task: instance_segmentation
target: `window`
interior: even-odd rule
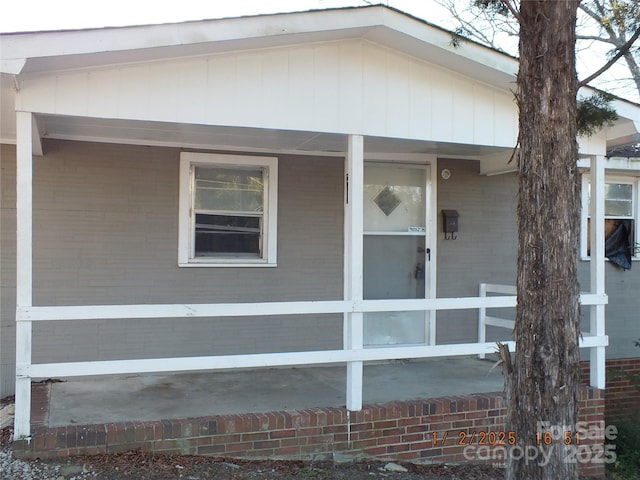
[[[179,266],[276,266],[277,173],[277,158],[267,157],[189,153],[182,153],[180,164],[179,237]]]
[[[605,213],[605,223],[604,227],[605,243],[605,256],[622,267],[627,268],[618,261],[625,263],[624,256],[628,262],[632,258],[640,258],[635,246],[640,236],[638,220],[639,216],[638,195],[640,180],[630,177],[607,177],[605,181]],[[582,217],[581,254],[584,259],[588,258],[590,254],[590,237],[591,219],[589,214],[590,204],[590,180],[588,175],[583,175],[582,196]]]

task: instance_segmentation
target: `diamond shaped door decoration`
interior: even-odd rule
[[[373,199],[374,202],[387,217],[400,205],[401,201],[398,197],[394,192],[393,186],[386,185]]]

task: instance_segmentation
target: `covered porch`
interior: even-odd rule
[[[345,377],[344,367],[289,368],[226,372],[205,372],[170,375],[135,375],[113,379],[106,377],[34,385],[33,433],[31,439],[16,442],[16,452],[23,457],[49,458],[144,450],[167,454],[205,455],[226,458],[261,458],[343,462],[374,457],[379,460],[425,463],[487,463],[497,467],[505,464],[504,446],[510,435],[505,429],[506,401],[500,389],[503,377],[499,369],[489,372],[492,361],[450,357],[420,361],[364,365],[363,408],[358,412],[345,410],[343,388]],[[597,452],[600,424],[604,418],[604,391],[583,385],[580,390],[580,419],[585,435],[581,442],[587,452]],[[597,477],[604,474],[603,463],[581,463],[581,474]]]
[[[368,363],[488,355],[495,350],[495,341],[487,341],[476,319],[494,317],[486,310],[515,308],[514,288],[485,296],[478,284],[514,282],[514,165],[507,163],[517,142],[517,111],[511,90],[518,61],[475,44],[453,48],[449,33],[383,6],[95,31],[47,32],[9,38],[3,73],[15,89],[7,89],[16,143],[16,438],[28,441],[32,433],[32,380],[86,378],[335,365],[341,372],[341,406],[333,414],[339,422],[365,411]],[[241,227],[260,237],[251,262],[222,261],[204,266],[191,249],[198,228],[193,200],[195,170],[203,156],[213,157],[228,170],[251,163],[259,185],[268,179],[269,219],[263,210],[242,210],[249,223]],[[608,138],[603,134],[584,143],[582,157],[589,162],[591,189],[590,283],[583,283],[582,305],[588,318],[581,342],[590,351],[592,387],[604,388],[605,345],[604,308],[604,155]],[[367,227],[367,207],[390,219],[402,199],[391,194],[395,184],[383,179],[371,195],[365,195],[368,166],[420,172],[403,178],[419,191],[415,221],[378,229]],[[374,237],[381,244],[392,238],[409,245],[406,251],[421,258],[402,273],[411,290],[372,294],[368,258],[378,251],[376,286],[388,286],[394,249],[367,248]],[[408,317],[421,334],[397,341],[371,342],[367,334],[369,320],[377,315],[389,333]],[[443,238],[441,209],[464,209],[458,240]],[[219,324],[232,340],[252,335],[250,348],[219,340]],[[481,401],[482,418],[497,410],[498,395]],[[315,341],[326,325],[333,335],[323,345]],[[261,348],[276,333],[281,341],[273,348]],[[506,327],[498,338],[510,340],[509,323],[497,322]],[[211,216],[231,216],[226,212],[203,212]],[[315,187],[323,186],[320,202]]]
[[[488,295],[481,288],[477,296],[441,298],[436,295],[438,218],[437,185],[439,158],[488,158],[486,166],[507,155],[508,149],[385,138],[307,132],[234,129],[223,127],[196,127],[148,122],[126,122],[129,138],[112,137],[108,124],[115,126],[118,122],[92,121],[82,117],[74,119],[17,112],[17,218],[18,226],[16,396],[15,438],[28,439],[32,431],[32,381],[41,379],[106,378],[143,374],[160,375],[208,370],[213,371],[313,366],[335,364],[344,399],[339,402],[349,412],[359,412],[367,401],[367,388],[380,389],[384,386],[367,387],[366,363],[411,360],[410,365],[430,365],[415,360],[489,355],[495,351],[495,342],[485,340],[479,323],[477,342],[439,343],[436,332],[438,311],[469,311],[486,319],[487,309],[513,309],[517,303],[513,287],[495,291],[500,295]],[[344,158],[345,195],[343,252],[344,296],[330,300],[255,302],[92,305],[33,305],[32,223],[33,153],[40,143],[37,124],[46,125],[48,137],[73,141],[90,139],[107,143],[148,144],[152,134],[165,146],[189,145],[193,149],[207,148],[207,144],[193,141],[194,136],[221,139],[215,150],[252,151],[252,144],[275,143],[262,153],[316,155]],[[34,362],[32,349],[33,327],[40,322],[78,322],[120,320],[182,319],[187,322],[251,316],[330,315],[343,315],[343,349],[160,358],[138,358],[73,362]],[[364,177],[367,160],[390,160],[399,164],[430,166],[425,188],[428,195],[425,227],[419,232],[431,252],[425,267],[430,281],[424,287],[423,298],[369,299],[364,292]],[[604,348],[608,342],[604,330],[604,309],[607,299],[604,289],[603,231],[597,228],[591,231],[591,292],[581,294],[582,305],[590,307],[591,329],[582,333],[581,346],[591,351],[591,386],[604,389]],[[425,331],[422,344],[367,345],[365,341],[365,320],[368,313],[418,312],[423,315]],[[592,219],[602,218],[604,175],[604,157],[591,156]],[[443,389],[416,393],[429,396],[459,392],[455,384],[463,384],[469,394],[469,377],[477,377],[478,361],[472,360],[471,375],[452,382],[437,382]],[[503,337],[513,351],[516,347],[510,340],[509,319],[492,319],[493,324],[507,328]],[[73,384],[80,388],[81,383],[68,383],[51,386],[52,400]],[[389,388],[390,396],[405,397],[412,389],[402,393]],[[308,145],[315,140],[313,152],[304,151],[301,145]],[[63,417],[53,416],[55,425],[60,426]],[[65,401],[57,403],[60,412],[64,411]],[[425,377],[421,383],[428,385],[434,383]],[[425,368],[424,375],[435,372],[432,368]],[[174,132],[175,138],[166,138],[168,131]],[[64,134],[65,127],[76,134]],[[316,399],[314,389],[307,391]],[[369,370],[383,367],[371,365]]]

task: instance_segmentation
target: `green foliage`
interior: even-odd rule
[[[584,1],[583,6],[599,14],[599,23],[606,29],[612,29],[621,32],[631,32],[638,28],[640,24],[640,4],[635,0],[611,0],[607,1],[599,0]]]
[[[640,374],[636,374],[630,373],[624,370],[618,369],[611,369],[607,371],[607,378],[612,381],[623,377],[628,379],[631,384],[640,392]],[[634,342],[636,347],[640,347],[640,338]]]
[[[613,480],[636,480],[640,479],[640,420],[637,419],[623,424],[616,425],[618,430],[618,435],[615,441],[616,449],[616,462],[608,466],[608,473]]]
[[[328,479],[332,477],[326,475],[331,472],[328,472],[322,469],[309,466],[305,466],[300,469],[298,473],[304,476],[304,478],[315,479]]]
[[[608,467],[608,472],[612,480],[640,480],[640,417],[636,416],[633,420],[630,420],[625,423],[617,424],[618,435],[615,441],[616,462]],[[639,390],[640,390],[640,375],[634,375],[626,374]],[[640,347],[640,338],[634,342],[636,347]]]
[[[611,95],[604,92],[597,92],[591,96],[578,101],[577,114],[578,134],[582,136],[591,136],[605,126],[611,126],[618,116],[615,110],[610,106],[610,102],[615,98]]]

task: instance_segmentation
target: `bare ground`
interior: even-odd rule
[[[232,459],[152,454],[148,452],[134,452],[70,458],[53,461],[17,459],[13,457],[11,427],[0,430],[0,477],[4,480],[84,480],[94,479],[115,480],[135,479],[140,480],[209,480],[255,480],[266,479],[289,480],[383,480],[494,480],[503,478],[503,470],[477,465],[421,465],[366,461],[354,463],[315,462],[266,460],[250,461]]]
[[[22,460],[13,457],[12,442],[12,429],[8,427],[0,430],[0,479],[5,480],[212,480],[405,480],[498,480],[504,478],[504,470],[484,465],[447,465],[443,464],[423,465],[369,461],[347,463],[270,460],[245,460],[191,456],[165,455],[137,451],[125,453],[75,457],[56,460]],[[607,479],[621,478],[607,476]]]

